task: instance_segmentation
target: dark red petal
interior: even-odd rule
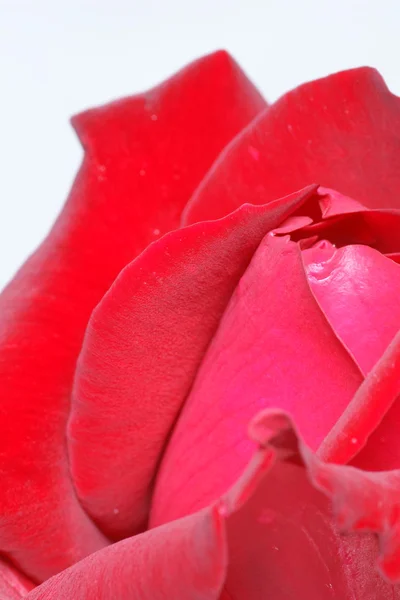
[[[400,252],[394,252],[392,253],[388,253],[386,256],[395,262],[395,263],[400,264]]]
[[[9,564],[0,559],[0,596],[1,600],[19,600],[27,595],[35,586],[32,582],[31,582],[23,575],[16,570]]]
[[[208,218],[217,218],[232,211],[245,200],[249,203],[262,204],[302,187],[313,181],[318,181],[321,185],[338,190],[344,194],[356,199],[367,207],[400,207],[400,100],[389,92],[383,80],[374,69],[361,68],[342,72],[302,85],[285,95],[263,113],[232,141],[202,182],[185,211],[184,223],[188,224]]]
[[[368,439],[375,430],[379,431],[382,418],[386,424],[392,408],[398,414],[396,398],[400,395],[400,331],[392,341],[379,361],[372,369],[352,400],[322,443],[317,453],[325,461],[344,464],[350,461],[365,445]],[[391,464],[382,464],[382,458],[387,454],[399,457],[398,449],[398,427],[400,419],[390,420],[393,426],[393,434],[396,430],[396,438],[392,435],[392,446],[387,447],[389,452],[385,452],[385,444],[382,450],[383,456],[377,458],[381,464],[380,468],[393,468]],[[362,465],[371,469],[375,467],[367,463]]]
[[[160,524],[201,508],[211,502],[235,480],[251,455],[252,447],[246,437],[246,424],[261,408],[278,407],[291,411],[303,432],[306,440],[315,450],[342,413],[363,380],[360,371],[325,319],[309,288],[303,268],[298,245],[284,238],[268,236],[264,238],[230,301],[197,375],[195,383],[173,434],[158,474],[152,509],[152,524]]]
[[[81,508],[71,483],[65,443],[65,434],[74,369],[90,314],[121,269],[155,238],[178,225],[180,213],[188,198],[220,150],[266,104],[227,53],[219,52],[196,62],[150,92],[89,111],[75,118],[74,122],[86,150],[86,156],[65,209],[48,238],[20,271],[0,298],[0,386],[3,391],[1,405],[0,471],[4,483],[0,495],[0,550],[11,557],[23,570],[41,581],[104,545],[106,541]]]
[[[133,534],[145,525],[152,489],[152,481],[166,440],[195,377],[200,363],[235,287],[265,233],[277,226],[312,196],[315,190],[314,186],[263,207],[245,206],[221,221],[203,223],[170,234],[151,246],[122,272],[93,313],[89,323],[82,351],[77,365],[68,435],[72,474],[83,506],[108,534],[118,538]]]
[[[47,581],[28,595],[28,600],[218,600],[224,582],[226,566],[226,545],[224,528],[221,516],[216,508],[209,508],[204,511],[167,525],[122,541],[90,556]]]
[[[336,334],[350,351],[363,373],[367,374],[382,355],[400,327],[400,266],[369,246],[353,245],[337,249],[327,242],[320,242],[312,247],[302,252],[309,284],[314,295]]]

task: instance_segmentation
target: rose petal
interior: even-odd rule
[[[145,526],[147,518],[154,474],[171,429],[196,375],[199,365],[234,289],[265,233],[277,226],[314,194],[316,185],[263,207],[245,206],[221,221],[204,223],[170,234],[151,246],[135,261],[125,268],[92,314],[77,367],[68,433],[72,475],[83,506],[108,535],[119,538],[131,535]]]
[[[395,469],[400,467],[400,450],[398,439],[400,424],[400,380],[398,375],[400,371],[400,333],[398,333],[375,368],[369,383],[370,390],[363,400],[370,414],[369,421],[374,414],[375,427],[370,427],[373,431],[368,437],[366,443],[352,461],[353,465],[372,470]],[[348,414],[347,432],[351,428],[356,432],[365,428],[356,414],[357,409],[355,405],[352,419]],[[375,400],[371,404],[371,397]]]
[[[256,416],[250,427],[251,437],[265,448],[273,447],[277,461],[242,513],[237,515],[238,524],[235,533],[242,542],[242,551],[236,543],[239,559],[236,563],[229,534],[230,566],[234,583],[251,583],[257,570],[271,579],[276,588],[269,588],[272,597],[277,600],[293,597],[306,600],[325,598],[379,600],[400,598],[400,587],[391,585],[378,577],[375,564],[379,552],[378,566],[385,578],[394,583],[400,582],[399,522],[400,472],[369,473],[352,467],[327,464],[318,459],[300,440],[289,418],[280,412],[264,411]],[[282,546],[276,551],[271,563],[264,557],[263,550],[273,555],[268,543]],[[247,539],[252,540],[253,555],[244,557]],[[376,533],[380,542],[379,549],[368,531]],[[330,501],[326,504],[316,490],[323,492]],[[245,597],[256,600],[264,597],[260,594]],[[250,569],[240,569],[246,558]],[[314,564],[319,565],[319,572],[307,557],[314,557]],[[333,503],[334,524],[329,502]],[[339,531],[347,536],[339,537]]]
[[[380,358],[400,327],[400,266],[373,249],[362,245],[352,245],[337,249],[330,244],[328,248],[320,246],[325,242],[321,242],[311,248],[303,251],[302,255],[310,288],[336,334],[348,348],[363,373],[367,374]]]
[[[361,244],[370,246],[384,254],[395,254],[399,252],[400,244],[399,232],[400,228],[400,210],[359,210],[355,212],[333,216],[305,226],[291,235],[292,239],[299,241],[301,239],[318,236],[320,240],[324,239],[339,247],[347,245]]]
[[[26,597],[30,590],[34,589],[35,585],[31,582],[23,575],[13,568],[10,564],[0,560],[0,596],[1,600],[19,600]]]
[[[344,464],[352,459],[365,445],[369,437],[378,427],[387,414],[391,412],[390,408],[398,405],[395,401],[400,393],[400,381],[398,374],[400,367],[400,333],[398,333],[368,375],[349,404],[332,429],[323,441],[318,451],[318,455],[326,461]],[[396,451],[397,444],[393,444],[394,452]],[[369,464],[367,468],[373,468]]]
[[[362,211],[365,211],[365,206],[352,198],[345,196],[337,191],[319,186],[317,193],[321,195],[320,204],[322,214],[321,216],[325,219],[329,217]]]
[[[3,293],[0,300],[0,386],[3,391],[1,406],[2,434],[0,442],[0,469],[5,485],[0,494],[0,550],[7,554],[25,571],[38,580],[44,579],[108,543],[80,507],[71,483],[65,443],[65,433],[73,375],[85,328],[91,312],[121,269],[155,238],[178,225],[180,213],[189,196],[221,149],[266,103],[227,54],[219,52],[194,63],[150,92],[83,113],[73,120],[86,150],[86,155],[67,204],[50,235]]]
[[[370,67],[341,72],[319,80],[307,83],[286,94],[257,118],[233,140],[216,162],[193,196],[184,213],[183,222],[187,224],[209,218],[218,218],[240,206],[243,200],[256,204],[264,203],[307,185],[311,181],[318,181],[324,186],[335,189],[369,207],[400,207],[400,100],[390,93],[380,75]]]
[[[376,515],[375,506],[382,502],[381,514],[386,516],[399,501],[388,485],[398,481],[386,473],[375,476],[346,467],[322,464],[299,439],[288,416],[280,411],[262,411],[250,426],[251,436],[260,447],[234,486],[211,506],[191,515],[113,545],[96,553],[49,580],[29,594],[29,600],[70,600],[111,600],[118,598],[197,600],[264,600],[267,596],[277,600],[328,600],[332,598],[343,600],[395,600],[400,598],[400,589],[384,581],[376,572],[375,563],[378,550],[372,536],[366,533],[341,537],[332,518],[329,497],[340,510],[341,527],[364,532],[367,524],[380,535],[392,529]],[[397,569],[386,570],[385,575],[398,578]],[[385,553],[382,560],[384,565],[390,556]]]
[[[285,238],[268,236],[264,238],[232,297],[196,377],[196,381],[169,443],[158,474],[152,509],[152,525],[160,524],[201,508],[209,503],[235,480],[251,455],[252,448],[245,436],[245,425],[259,409],[278,406],[291,412],[301,428],[308,444],[316,448],[338,419],[363,380],[358,368],[327,322],[310,291],[303,268],[299,247]]]
[[[395,262],[395,263],[400,264],[400,252],[394,252],[392,253],[388,253],[386,256]]]
[[[45,582],[28,595],[28,600],[161,600],[219,600],[226,570],[226,546],[224,529],[221,517],[216,509],[209,509],[165,526],[122,541],[90,556]]]

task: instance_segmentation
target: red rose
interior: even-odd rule
[[[0,344],[1,410],[0,467],[3,484],[0,494],[0,591],[4,600],[27,599],[254,600],[394,600],[400,593],[400,470],[400,333],[400,100],[389,92],[377,72],[363,67],[300,86],[269,107],[228,54],[219,52],[198,61],[149,92],[80,114],[73,122],[85,149],[85,157],[65,209],[44,242],[0,296],[1,332]]]

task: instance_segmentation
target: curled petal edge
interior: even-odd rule
[[[309,478],[314,487],[327,496],[331,502],[336,523],[342,534],[350,533],[371,532],[377,535],[379,544],[378,569],[385,580],[392,584],[400,583],[400,470],[376,472],[363,471],[354,467],[326,463],[313,453],[302,441],[289,415],[281,411],[266,410],[257,414],[250,424],[249,433],[252,440],[258,443],[270,457],[271,461],[280,460],[299,464],[305,466]]]

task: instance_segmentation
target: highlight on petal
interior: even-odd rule
[[[318,181],[323,186],[337,190],[371,208],[400,207],[400,99],[390,93],[378,72],[369,68],[359,68],[338,73],[303,85],[286,94],[261,114],[233,140],[219,157],[192,197],[184,212],[183,223],[188,224],[206,219],[219,218],[240,206],[244,199],[254,204],[262,204],[302,187],[311,181]]]
[[[173,425],[197,374],[198,368],[232,294],[262,238],[314,196],[316,185],[270,204],[266,207],[245,205],[230,216],[215,222],[207,222],[173,232],[152,245],[133,262],[125,268],[94,311],[89,323],[76,370],[70,419],[67,432],[72,476],[82,505],[104,532],[115,539],[120,539],[143,529],[146,525],[155,472]],[[352,386],[351,376],[346,386]]]
[[[288,236],[267,235],[260,244],[231,298],[197,373],[196,379],[173,431],[159,469],[153,499],[151,524],[155,526],[206,506],[233,483],[251,456],[252,446],[244,435],[248,421],[261,409],[279,407],[292,413],[308,444],[315,450],[335,424],[363,381],[363,376],[351,356],[330,326],[310,290],[303,267],[299,246],[289,240]]]
[[[368,373],[380,358],[400,327],[400,266],[374,249],[364,245],[350,245],[337,249],[327,242],[322,241],[310,248],[303,251],[302,255],[310,288],[334,331],[349,350],[364,374]]]
[[[49,236],[22,268],[0,297],[0,373],[2,434],[0,438],[0,471],[6,484],[0,493],[0,544],[0,550],[35,580],[43,580],[105,545],[107,541],[83,510],[76,496],[70,477],[65,438],[74,370],[90,314],[123,267],[157,237],[178,226],[182,208],[216,156],[229,140],[265,106],[264,101],[236,64],[226,53],[217,52],[194,63],[153,90],[82,114],[73,121],[87,152],[66,205]]]
[[[8,563],[0,559],[0,596],[1,600],[20,600],[26,597],[30,590],[34,589],[35,585]]]

